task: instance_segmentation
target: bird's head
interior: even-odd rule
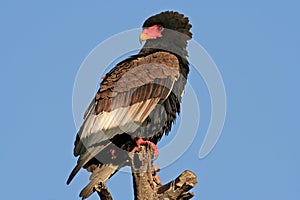
[[[159,48],[163,49],[167,48],[184,49],[186,48],[187,40],[190,40],[192,38],[192,34],[190,30],[192,26],[189,22],[189,19],[182,14],[172,11],[167,11],[160,13],[149,18],[144,22],[143,27],[142,33],[140,35],[140,42],[147,41],[144,47],[153,48]]]

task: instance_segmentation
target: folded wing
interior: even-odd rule
[[[111,139],[120,134],[126,133],[135,137],[140,135],[136,132],[147,120],[151,112],[158,106],[167,99],[172,91],[174,84],[180,75],[179,68],[179,63],[176,56],[167,52],[157,52],[146,56],[133,57],[120,63],[105,76],[95,97],[91,103],[85,114],[83,123],[77,134],[74,151],[74,156],[80,156],[78,160],[77,165],[72,172],[68,181],[69,183],[81,167],[98,154],[111,143]]]

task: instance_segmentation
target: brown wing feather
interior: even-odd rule
[[[167,52],[157,52],[147,56],[143,56],[122,62],[115,67],[112,71],[107,74],[102,82],[98,91],[94,99],[88,108],[84,116],[84,121],[76,136],[74,151],[74,155],[80,157],[68,180],[69,183],[81,167],[82,167],[91,159],[106,148],[112,138],[119,134],[126,133],[133,133],[140,128],[143,123],[155,108],[159,102],[167,99],[173,88],[175,81],[180,77],[179,68],[179,63],[176,56]]]
[[[153,54],[152,54],[145,57],[136,59],[129,63],[125,63],[115,69],[111,74],[107,75],[101,84],[100,88],[95,98],[97,105],[96,109],[97,113],[104,111],[110,111],[119,107],[129,106],[133,104],[150,98],[157,97],[164,99],[166,98],[165,93],[159,93],[162,88],[167,88],[168,92],[174,82],[179,76],[179,65],[176,56],[166,52],[158,52]],[[150,87],[154,84],[156,84],[157,88]],[[156,92],[152,89],[160,89]]]
[[[101,84],[100,88],[95,99],[96,106],[95,111],[95,119],[97,122],[93,128],[89,125],[89,129],[92,130],[85,133],[84,138],[98,130],[107,130],[131,122],[142,123],[149,114],[155,105],[161,100],[166,98],[171,90],[174,82],[179,76],[179,65],[176,56],[166,52],[158,52],[142,58],[135,59],[128,63],[124,63],[116,68],[111,74],[108,74]],[[136,115],[128,115],[116,120],[117,116],[134,113],[143,110],[142,114]],[[149,99],[153,99],[150,102]]]
[[[85,150],[96,143],[109,139],[124,132],[134,132],[146,119],[159,101],[166,99],[171,92],[174,82],[179,78],[179,64],[176,56],[167,52],[157,52],[147,56],[134,59],[127,62],[123,62],[115,67],[112,71],[107,74],[101,84],[94,101],[89,107],[85,115],[85,120],[81,128],[78,133],[78,136],[75,142],[74,155],[79,155],[85,152]],[[84,140],[97,133],[97,141],[90,139]],[[100,137],[101,131],[103,136]]]

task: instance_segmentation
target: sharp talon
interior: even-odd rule
[[[141,138],[138,138],[136,141],[136,145],[138,145],[134,147],[131,151],[132,152],[136,152],[140,145],[151,145],[152,148],[154,152],[154,156],[157,157],[158,155],[158,149],[156,145],[157,144],[152,143],[154,142],[148,141],[146,139],[146,141]]]

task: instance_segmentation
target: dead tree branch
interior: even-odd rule
[[[131,165],[132,173],[134,190],[134,194],[135,200],[158,200],[158,197],[155,188],[153,180],[153,176],[154,170],[153,163],[152,152],[150,148],[145,146],[141,146],[138,152],[139,153],[134,153],[132,157],[132,167]]]
[[[153,161],[151,148],[143,146],[139,148],[139,152],[134,154],[132,157],[132,172],[134,191],[135,200],[166,200],[164,199],[173,200],[186,200],[190,199],[195,195],[191,192],[187,192],[191,189],[197,184],[196,176],[193,172],[186,170],[175,179],[164,185],[160,186],[155,184],[154,179],[155,170],[153,166]]]
[[[185,171],[176,178],[168,183],[162,186],[157,184],[156,178],[156,174],[158,170],[153,164],[153,151],[151,147],[142,146],[138,149],[138,153],[130,153],[131,163],[131,167],[133,180],[134,194],[134,200],[187,200],[191,199],[195,195],[191,192],[189,192],[197,183],[196,175],[192,172],[188,170]],[[118,166],[110,165],[97,165],[99,166],[94,166],[88,171],[92,172],[90,179],[91,182],[81,191],[80,196],[84,199],[88,198],[92,193],[96,191],[99,196],[100,200],[111,200],[113,199],[108,189],[104,183],[118,170]]]
[[[169,199],[170,200],[176,200],[181,199],[186,200],[190,199],[195,195],[191,192],[187,192],[194,187],[197,183],[196,175],[192,172],[188,170],[186,170],[175,179],[168,183],[164,185],[157,188],[157,193],[159,197],[159,200]]]
[[[101,183],[101,185],[98,185],[101,187],[98,189],[96,188],[97,193],[99,196],[101,200],[113,200],[111,195],[106,186],[104,183]]]

